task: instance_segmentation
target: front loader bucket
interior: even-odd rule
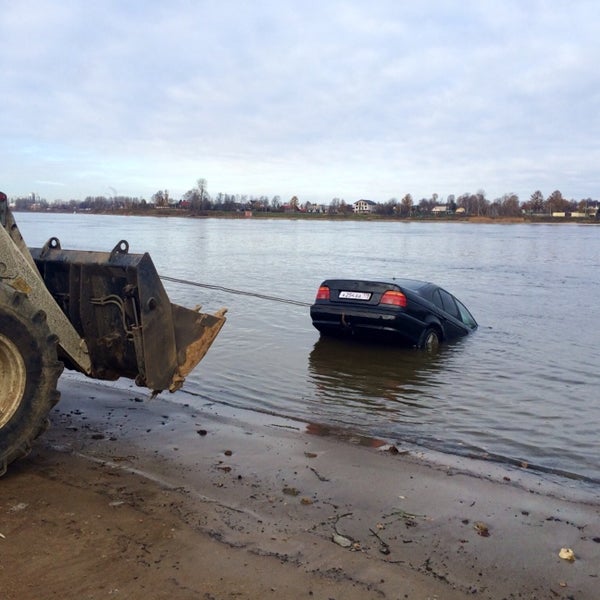
[[[134,379],[138,385],[146,387],[156,392],[168,389],[172,391],[180,388],[185,378],[204,356],[225,322],[225,308],[212,315],[171,304],[149,254],[129,254],[127,241],[120,241],[111,253],[86,251],[63,250],[55,237],[42,248],[29,248],[46,286],[88,347],[92,366],[90,375],[94,378],[112,380],[122,377]],[[66,356],[61,356],[68,368],[81,369]]]
[[[224,316],[226,311],[222,309],[213,315],[200,313],[171,303],[175,335],[176,348],[178,349],[178,370],[172,380],[172,384],[169,389],[173,391],[181,386],[185,378],[203,358],[226,320]]]

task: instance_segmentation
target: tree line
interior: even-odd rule
[[[398,214],[406,217],[417,214],[431,213],[436,206],[443,205],[447,207],[447,212],[451,214],[459,211],[471,216],[498,217],[518,217],[524,214],[535,215],[551,215],[557,213],[594,212],[598,209],[599,201],[588,198],[578,200],[566,199],[558,189],[545,198],[539,189],[533,193],[527,201],[521,202],[517,194],[512,193],[504,195],[491,201],[486,198],[485,192],[481,190],[474,194],[468,193],[457,196],[450,194],[445,200],[440,198],[437,194],[433,194],[431,198],[423,198],[415,204],[411,195],[407,194],[399,201],[393,198],[384,203],[377,203],[374,212],[385,215],[391,215]]]
[[[149,199],[115,195],[110,197],[100,196],[88,196],[83,201],[75,200],[49,202],[34,194],[14,199],[15,210],[86,211],[98,213],[126,211],[143,213],[153,211],[181,210],[193,215],[205,215],[213,213],[243,212],[300,213],[323,213],[331,215],[348,215],[354,213],[354,203],[348,203],[343,199],[335,197],[327,204],[320,204],[309,201],[302,203],[296,195],[284,202],[279,194],[272,197],[219,193],[212,196],[208,192],[206,179],[199,179],[196,186],[177,199],[172,198],[167,190],[159,190]],[[490,201],[482,189],[475,193],[467,193],[457,196],[450,194],[444,199],[437,194],[415,201],[411,194],[406,194],[399,200],[392,198],[385,202],[370,202],[372,214],[388,217],[410,218],[431,214],[435,207],[444,206],[446,214],[464,214],[468,216],[494,217],[517,217],[525,215],[544,215],[576,213],[598,214],[599,202],[590,198],[577,200],[564,198],[560,190],[555,190],[546,199],[540,190],[536,190],[527,201],[521,202],[517,194],[507,194]]]

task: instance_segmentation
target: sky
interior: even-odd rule
[[[546,196],[558,189],[568,199],[600,198],[600,6],[597,0],[418,0],[100,0],[0,0],[0,189],[13,198],[35,193],[48,201],[119,195],[150,199],[155,192],[166,189],[176,199],[205,178],[209,193],[243,194],[326,203],[337,197],[350,203],[362,198],[383,202],[411,193],[414,200],[483,191],[490,201],[513,192],[524,202],[538,189]]]

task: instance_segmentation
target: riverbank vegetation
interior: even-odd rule
[[[361,199],[351,202],[335,197],[327,205],[308,201],[302,202],[296,195],[285,201],[278,195],[271,197],[220,193],[210,196],[205,179],[200,179],[195,187],[187,191],[179,198],[172,198],[167,190],[159,190],[149,199],[124,196],[89,196],[82,200],[55,200],[51,202],[33,194],[27,197],[18,197],[10,200],[16,211],[85,212],[100,214],[135,214],[165,216],[193,216],[274,217],[357,219],[391,219],[414,220],[430,219],[519,221],[526,220],[562,220],[581,219],[598,221],[600,217],[600,202],[591,198],[579,199],[566,199],[558,189],[546,198],[538,189],[525,201],[521,201],[518,195],[510,193],[493,200],[488,199],[483,190],[457,196],[451,194],[444,198],[437,194],[415,201],[410,193],[405,194],[400,200],[393,198],[383,202]]]

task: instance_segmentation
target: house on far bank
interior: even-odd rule
[[[324,204],[320,204],[307,202],[304,208],[305,212],[310,213],[325,213],[327,212],[327,208]]]
[[[377,203],[370,200],[363,199],[356,201],[353,205],[353,212],[356,214],[366,214],[374,212]]]
[[[448,205],[438,205],[434,207],[433,206],[432,211],[431,211],[434,216],[438,216],[450,214],[450,210]]]
[[[586,218],[593,217],[595,213],[590,213],[579,211],[554,211],[550,214],[554,218]]]

